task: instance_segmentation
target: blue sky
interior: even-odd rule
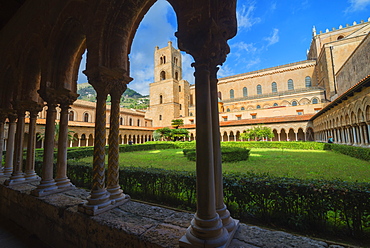
[[[312,36],[312,26],[316,27],[317,32],[339,27],[348,24],[353,25],[354,21],[358,23],[362,20],[367,21],[370,16],[370,0],[265,0],[238,0],[237,7],[238,34],[228,42],[231,49],[226,61],[219,71],[218,77],[224,77],[299,61],[306,59],[306,52],[309,48]],[[130,57],[131,69],[129,75],[135,79],[127,86],[145,95],[149,93],[149,83],[153,82],[154,59],[154,46],[165,47],[168,41],[173,41],[173,47],[177,47],[177,40],[174,34],[177,29],[176,16],[171,6],[164,0],[158,0],[145,16],[139,27],[133,42]],[[190,55],[183,53],[183,78],[193,84],[194,80],[193,75],[194,70],[189,65],[194,61]],[[86,78],[80,71],[78,83],[88,82]],[[81,65],[85,65],[84,58]]]

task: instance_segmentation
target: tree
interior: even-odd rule
[[[163,127],[165,128],[162,128],[155,130],[154,134],[155,133],[156,133],[155,136],[166,139],[167,140],[171,138],[171,129],[167,127]]]
[[[183,128],[181,129],[171,129],[171,137],[173,141],[179,141],[189,137],[189,131],[187,129],[183,129]]]
[[[171,122],[171,126],[175,128],[176,129],[180,128],[179,127],[184,125],[184,123],[183,119],[173,119]]]
[[[252,129],[248,129],[243,133],[239,136],[243,139],[246,140],[250,139],[251,140],[262,140],[265,138],[270,138],[270,139],[274,137],[274,135],[271,129],[272,128],[261,126],[263,125],[258,125],[260,126],[253,127]]]

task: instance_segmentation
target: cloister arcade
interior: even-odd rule
[[[120,140],[129,140],[131,134],[120,136],[119,100],[131,80],[129,55],[132,41],[138,26],[148,9],[154,4],[155,0],[137,0],[118,1],[96,0],[85,1],[69,0],[41,1],[25,1],[14,18],[1,29],[0,44],[0,107],[1,111],[0,126],[0,143],[4,142],[4,122],[8,121],[7,140],[7,153],[5,167],[1,174],[7,178],[4,185],[11,185],[34,181],[40,181],[31,193],[35,197],[45,196],[75,188],[67,177],[67,158],[69,110],[78,97],[76,83],[81,56],[87,48],[87,60],[85,74],[97,93],[94,136],[89,133],[79,133],[80,143],[89,143],[92,136],[94,141],[94,154],[92,187],[86,202],[78,208],[80,212],[89,215],[96,215],[128,202],[131,198],[123,192],[119,183],[118,148]],[[230,50],[227,41],[235,36],[237,30],[236,19],[236,1],[186,0],[188,1],[168,0],[177,15],[178,27],[176,34],[179,49],[190,54],[194,60],[197,110],[197,211],[188,230],[180,240],[180,247],[204,247],[205,242],[210,247],[222,247],[230,241],[238,226],[238,221],[232,219],[223,200],[222,175],[219,138],[212,132],[219,133],[217,102],[217,67],[224,62]],[[38,113],[42,110],[44,103],[47,105],[41,181],[35,173],[33,156],[36,142],[36,122]],[[57,115],[56,107],[60,107],[60,113],[56,173],[55,178],[53,168],[55,123]],[[22,163],[26,110],[30,113],[26,163],[24,171]],[[111,104],[108,130],[107,127],[106,101],[109,94],[111,98]],[[107,178],[105,172],[105,144],[109,144]],[[131,138],[141,142],[144,137],[133,134]]]

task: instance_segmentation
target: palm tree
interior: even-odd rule
[[[55,122],[54,140],[55,147],[57,147],[57,145],[59,137],[59,131],[60,127],[59,122]],[[74,141],[78,139],[72,135],[76,132],[69,130],[68,131],[68,140],[70,141]],[[45,131],[43,133],[39,133],[37,139],[38,141],[46,139],[45,138]],[[40,128],[44,130],[45,130],[45,128],[45,127]]]

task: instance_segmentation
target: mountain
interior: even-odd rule
[[[144,96],[134,90],[127,88],[127,89],[123,94],[121,98],[121,107],[127,108],[140,109],[147,109],[149,105],[149,96]],[[77,84],[77,92],[80,96],[79,95],[78,99],[92,102],[96,102],[96,92],[92,86],[88,83]],[[107,103],[108,104],[110,104],[110,97],[108,94]]]

